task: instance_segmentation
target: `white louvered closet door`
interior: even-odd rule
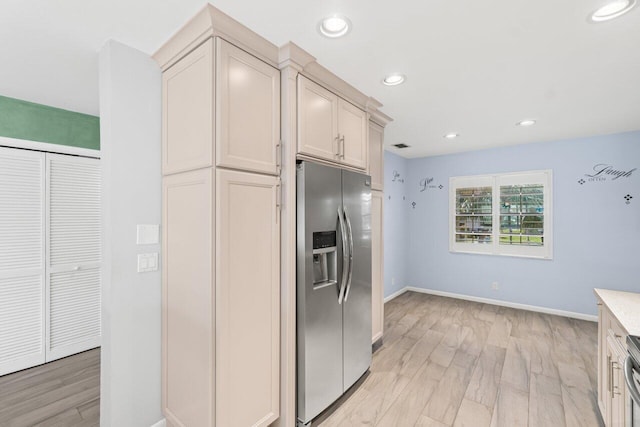
[[[19,370],[45,362],[45,340],[44,317],[45,287],[45,200],[45,153],[4,148],[0,148],[0,375]]]
[[[48,267],[46,289],[46,328],[47,362],[98,346],[101,341],[101,289],[100,274],[101,262],[100,167],[97,159],[47,154],[47,230],[47,259]]]

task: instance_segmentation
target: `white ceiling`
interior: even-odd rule
[[[495,0],[483,2],[472,0],[313,0],[213,0],[212,4],[279,46],[291,40],[314,55],[320,63],[367,94],[383,102],[383,110],[395,119],[385,133],[385,147],[402,141],[411,147],[405,150],[387,149],[407,157],[435,155],[500,146],[640,130],[640,7],[614,21],[597,24],[587,23],[587,18],[604,0]],[[86,113],[98,114],[98,51],[109,37],[151,54],[205,4],[202,0],[2,0],[0,19],[0,94]],[[345,38],[333,40],[320,36],[316,29],[319,19],[334,12],[347,15],[353,23],[353,29]],[[406,84],[386,88],[379,81],[391,71],[407,74]],[[535,126],[524,129],[514,124],[527,117],[539,120]],[[457,140],[444,140],[443,135],[449,132],[461,133]]]

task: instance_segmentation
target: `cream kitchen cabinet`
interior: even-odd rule
[[[597,400],[599,408],[606,426],[611,427],[626,426],[627,422],[629,398],[625,383],[623,368],[627,352],[626,339],[627,335],[640,335],[640,324],[637,320],[637,313],[640,313],[640,294],[602,289],[594,289],[598,304],[598,375]]]
[[[268,426],[280,417],[280,226],[280,72],[276,67],[279,52],[276,47],[208,4],[204,9],[166,43],[154,56],[163,72],[163,202],[162,409],[169,427],[198,426]]]
[[[298,79],[298,153],[363,170],[367,169],[368,155],[368,120],[366,112],[318,84],[299,74]]]
[[[383,334],[384,316],[384,277],[383,272],[384,260],[383,237],[383,214],[384,194],[379,191],[372,191],[371,218],[371,225],[372,235],[371,239],[372,259],[372,343],[375,343],[382,338]]]
[[[278,155],[280,136],[280,81],[279,70],[220,38],[216,37],[207,40],[163,73],[163,175],[214,165],[214,150],[216,166],[272,174],[278,174]]]
[[[372,317],[372,340],[373,344],[380,343],[383,335],[384,315],[384,267],[383,222],[384,196],[383,190],[384,172],[384,163],[383,148],[384,128],[392,119],[376,109],[371,111],[369,126],[369,173],[371,177],[372,197]]]
[[[383,139],[384,127],[372,121],[369,123],[369,173],[371,177],[371,182],[372,190],[376,190],[383,191],[384,175]]]

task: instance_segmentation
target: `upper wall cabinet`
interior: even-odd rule
[[[339,140],[341,144],[341,160],[344,164],[362,169],[367,169],[368,149],[368,137],[367,139],[368,123],[367,116],[365,112],[352,104],[340,98],[338,99],[338,128]]]
[[[305,77],[300,75],[298,79],[298,153],[361,169],[366,169],[368,156],[367,125],[367,116],[366,112]]]
[[[163,91],[163,106],[162,171],[164,175],[211,166],[213,162],[213,81],[214,63],[213,40],[210,39],[193,51],[182,60],[163,73],[162,79]]]
[[[271,174],[277,174],[277,149],[280,139],[280,71],[264,62],[219,38],[216,43],[217,52],[216,93],[216,165],[226,167]]]
[[[163,174],[166,175],[215,165],[225,167],[270,174],[278,174],[278,147],[280,139],[280,83],[279,70],[220,38],[214,38],[206,41],[180,61],[163,73]]]
[[[325,159],[335,161],[339,161],[338,148],[338,97],[321,86],[299,75],[298,82],[298,128],[299,132],[298,145],[298,152]]]

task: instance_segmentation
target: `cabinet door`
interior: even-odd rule
[[[216,215],[216,426],[267,426],[279,417],[280,275],[280,234],[278,196],[278,181],[277,177],[218,169],[216,173],[217,184]]]
[[[365,112],[352,104],[340,98],[338,101],[338,132],[340,135],[342,147],[341,148],[341,162],[352,167],[363,169],[367,169],[368,153],[368,122],[366,112]]]
[[[209,39],[166,71],[162,75],[163,93],[162,171],[163,175],[205,167],[213,165],[213,125],[214,121],[213,106],[213,40]]]
[[[47,154],[47,254],[48,268],[46,288],[47,362],[99,346],[101,342],[101,228],[101,172],[99,159]]]
[[[597,403],[604,420],[606,417],[606,408],[605,401],[607,398],[607,359],[606,336],[607,327],[605,326],[606,316],[606,312],[603,306],[602,302],[598,301],[598,340],[597,363]]]
[[[216,165],[264,173],[277,174],[277,149],[280,139],[280,71],[253,56],[217,37],[216,42]]]
[[[45,363],[45,321],[44,317],[45,281],[45,153],[5,148],[0,148],[0,376],[9,373],[40,364]]]
[[[370,122],[369,125],[369,173],[371,177],[371,185],[373,190],[383,190],[384,159],[383,154],[383,136],[384,128],[376,123]]]
[[[162,302],[162,409],[170,426],[211,427],[214,423],[214,376],[215,370],[214,349],[214,309],[213,276],[213,206],[212,167],[195,171],[168,176],[163,179]]]
[[[615,342],[612,347],[611,373],[612,377],[611,388],[611,426],[627,426],[626,417],[627,419],[627,396],[625,379],[623,366],[627,355],[626,348],[621,348],[619,344]]]
[[[338,97],[334,94],[303,76],[298,75],[298,152],[330,161],[338,161]]]
[[[384,263],[383,238],[383,193],[378,191],[372,191],[371,225],[372,229],[372,314],[372,343],[383,337],[384,313],[383,265]]]

